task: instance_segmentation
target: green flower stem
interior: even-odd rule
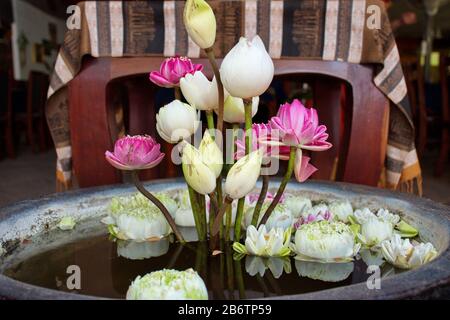
[[[245,125],[245,146],[246,144],[245,153],[246,155],[250,153],[252,148],[252,99],[244,99]],[[234,237],[235,241],[239,241],[241,236],[241,225],[243,218],[244,213],[245,197],[239,199],[237,209],[236,218],[234,228],[235,226]]]
[[[215,131],[214,120],[213,111],[209,110],[205,111],[207,122],[207,126],[210,132],[212,138],[214,139],[215,137]]]
[[[291,147],[290,150],[290,154],[289,158],[288,165],[285,175],[279,187],[275,197],[266,211],[259,225],[264,224],[268,221],[267,220],[274,209],[278,203],[285,189],[288,182],[291,178],[294,168],[295,159],[296,151],[296,147]]]
[[[214,223],[215,217],[217,213],[218,209],[218,204],[215,192],[211,192],[213,193],[209,194],[210,200],[209,220],[209,229],[211,232]]]
[[[233,300],[234,290],[234,280],[233,263],[232,254],[230,246],[226,246],[225,249],[226,268],[227,272],[227,284],[228,290],[231,300]]]
[[[231,240],[230,230],[231,232],[232,214],[232,208],[231,206],[227,208],[226,215],[225,239],[227,241]],[[231,146],[232,162],[233,163],[234,163],[235,145],[239,128],[240,128],[239,124],[235,123],[232,124],[233,135],[232,139],[233,141]]]
[[[219,231],[220,223],[222,220],[224,215],[227,208],[232,202],[233,199],[227,197],[226,196],[221,207],[217,215],[216,216],[211,232],[211,237],[215,237],[218,233]]]
[[[133,182],[137,189],[147,198],[160,209],[173,231],[175,235],[180,243],[185,243],[185,241],[183,237],[179,231],[175,223],[175,222],[167,209],[159,199],[157,198],[147,190],[145,188],[142,183],[139,179],[137,171],[132,171],[132,176]]]
[[[207,236],[207,224],[206,209],[206,205],[205,196],[196,192],[197,200],[199,205],[200,221],[202,229],[203,240],[206,240]]]
[[[205,53],[206,53],[214,73],[215,78],[216,78],[218,90],[218,112],[217,125],[217,129],[221,135],[223,131],[223,125],[224,103],[224,92],[219,70],[215,57],[213,47],[212,47],[210,48],[205,49]]]
[[[198,202],[197,194],[194,189],[187,184],[189,195],[192,210],[194,217],[195,224],[197,232],[199,239],[199,241],[203,241],[206,239],[203,228],[202,223],[200,216],[200,206]]]
[[[267,175],[263,175],[262,177],[263,181],[261,190],[259,195],[258,200],[255,206],[252,218],[251,224],[256,227],[258,222],[261,209],[267,194],[269,182],[269,176]]]
[[[238,285],[239,297],[241,299],[246,299],[246,293],[245,286],[242,274],[241,263],[241,261],[239,260],[235,260],[234,262],[236,277],[237,287]]]

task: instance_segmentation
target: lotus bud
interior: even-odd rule
[[[186,74],[186,76],[180,79],[180,87],[184,97],[188,101],[190,105],[194,107],[198,110],[202,110],[207,111],[216,109],[218,106],[218,88],[215,76],[211,82],[206,77],[201,71],[198,71],[193,74]],[[228,92],[224,89],[224,99],[228,96]]]
[[[188,269],[184,271],[180,271],[169,269],[162,269],[164,270],[155,271],[145,275],[144,277],[139,276],[133,281],[128,290],[126,296],[127,300],[208,300],[208,293],[203,280],[193,269]]]
[[[274,65],[272,60],[265,48],[263,42],[259,36],[256,36],[250,41],[242,36],[239,41],[228,53],[223,60],[220,69],[221,78],[224,86],[232,96],[247,99],[253,97],[259,96],[265,92],[270,85],[274,75]]]
[[[216,34],[216,20],[212,9],[205,0],[187,0],[184,9],[183,20],[189,36],[200,48],[205,49],[210,48],[214,45]]]
[[[156,128],[160,136],[168,143],[176,143],[191,136],[197,129],[199,124],[197,117],[196,109],[189,105],[178,100],[175,100],[161,108],[156,116]]]
[[[260,174],[262,159],[262,155],[260,151],[255,151],[251,153],[240,159],[233,165],[229,171],[225,182],[224,189],[225,193],[232,199],[238,199],[243,197],[250,193],[255,186],[258,178]]]
[[[224,121],[231,123],[245,123],[245,116],[244,103],[242,98],[238,98],[230,96],[228,96],[225,101],[224,106]],[[257,113],[258,109],[259,101],[259,97],[252,97],[252,117]]]
[[[375,218],[369,220],[361,225],[361,230],[362,240],[366,246],[371,247],[379,245],[383,241],[391,238],[393,234],[393,225],[389,222],[379,218]]]
[[[205,131],[205,132],[199,148],[203,161],[214,173],[217,178],[221,173],[223,165],[223,156],[222,152],[215,142],[212,138],[208,130]]]
[[[185,179],[188,184],[197,192],[201,194],[208,194],[215,190],[216,184],[216,176],[214,171],[210,169],[208,165],[203,162],[203,158],[200,152],[190,144],[187,142],[183,148],[182,155],[182,168]]]

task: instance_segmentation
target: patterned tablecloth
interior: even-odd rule
[[[404,75],[401,67],[399,54],[382,0],[284,0],[255,0],[235,1],[209,1],[216,14],[218,33],[215,48],[217,56],[222,56],[235,45],[241,35],[251,37],[256,34],[260,35],[273,59],[294,57],[376,64],[374,83],[391,100],[390,117],[385,176],[386,185],[394,189],[401,185],[412,191],[415,181],[420,193],[421,179],[420,168],[414,144],[414,131]],[[79,72],[83,55],[97,57],[162,56],[185,55],[192,58],[203,56],[203,52],[189,39],[183,25],[182,18],[184,1],[88,1],[79,3],[81,18],[81,28],[67,31],[64,42],[60,50],[51,79],[46,113],[57,151],[57,178],[59,190],[70,188],[72,175],[69,116],[66,85]],[[379,29],[367,22],[372,17],[375,24],[379,12]]]

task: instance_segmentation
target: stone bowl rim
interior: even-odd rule
[[[351,299],[400,299],[422,294],[440,286],[450,284],[450,241],[447,241],[445,248],[435,260],[421,267],[382,280],[382,290],[368,290],[365,283],[360,283],[309,293],[272,297],[263,299],[286,299],[319,300],[330,299],[334,300]],[[407,203],[418,209],[426,210],[432,219],[438,219],[450,233],[450,206],[435,202],[431,200],[395,191],[347,183],[316,180],[312,180],[301,184],[292,184],[287,188],[294,186],[293,190],[302,190],[319,193],[334,193],[338,195],[347,192],[355,196],[360,195],[399,201]],[[101,300],[110,298],[64,292],[25,283],[0,274],[0,297],[6,297],[16,299],[38,299],[79,300],[92,299]],[[49,202],[66,201],[81,199],[85,196],[111,192],[132,190],[134,186],[127,184],[112,185],[74,190],[49,195],[38,199],[16,202],[0,208],[0,223],[14,213],[26,210]],[[173,179],[157,179],[145,184],[150,188],[155,187],[159,189],[173,188],[176,184],[186,183],[181,178]],[[271,183],[270,188],[275,187],[279,180],[275,184]]]

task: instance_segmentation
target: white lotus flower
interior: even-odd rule
[[[245,265],[246,271],[250,276],[254,276],[258,273],[262,278],[268,268],[276,280],[283,274],[283,271],[288,274],[292,273],[291,272],[291,263],[289,257],[276,257],[264,258],[257,256],[246,256],[245,261]]]
[[[185,179],[188,184],[196,191],[201,194],[208,194],[212,192],[216,187],[216,177],[215,173],[203,160],[202,154],[194,147],[190,143],[185,143],[183,148],[182,155],[182,168]]]
[[[329,203],[328,209],[333,216],[340,221],[347,223],[348,221],[348,217],[353,214],[353,210],[352,206],[348,200],[344,201],[333,201],[330,205]]]
[[[199,151],[202,157],[203,162],[214,172],[216,178],[220,176],[223,166],[223,154],[222,152],[216,143],[212,138],[208,130],[206,130],[202,140],[199,147]]]
[[[391,238],[393,234],[393,226],[391,222],[384,220],[380,218],[372,218],[364,222],[361,226],[361,239],[364,244],[369,247],[377,246],[383,241]]]
[[[285,230],[291,227],[293,222],[291,211],[284,204],[278,203],[274,210],[273,210],[266,223],[266,229],[270,230],[274,228],[281,228]],[[243,221],[245,229],[250,225],[253,217],[254,210],[254,206],[248,207],[245,211]],[[269,207],[271,202],[264,202],[262,207],[260,213],[258,220],[258,225],[263,218],[264,213]]]
[[[349,262],[359,252],[360,245],[355,243],[353,234],[349,226],[341,222],[323,220],[321,221],[303,225],[296,231],[295,238],[295,245],[291,245],[297,255],[295,258],[299,260],[322,262],[326,263]]]
[[[109,216],[102,220],[102,222],[108,224],[108,228],[111,234],[117,238],[123,240],[132,240],[140,242],[158,240],[168,235],[172,231],[164,216],[158,208],[147,199],[143,199],[137,195],[136,196],[117,198],[113,198],[111,202]]]
[[[208,293],[204,282],[197,272],[192,269],[188,269],[184,271],[180,271],[169,269],[163,269],[163,270],[152,272],[142,277],[138,276],[131,284],[127,292],[126,297],[127,300],[208,300]]]
[[[227,195],[233,199],[237,199],[242,198],[252,191],[255,186],[260,173],[262,160],[262,153],[258,150],[252,152],[238,160],[231,168],[228,173],[226,179],[224,186],[224,190]]]
[[[252,225],[247,228],[245,246],[240,243],[236,242],[233,244],[233,248],[237,253],[266,257],[281,257],[290,255],[290,250],[289,246],[291,234],[291,229],[285,230],[281,228],[276,228],[272,229],[268,232],[265,225],[260,225],[258,230]]]
[[[315,280],[319,280],[327,282],[339,282],[344,280],[348,278],[353,271],[354,267],[354,262],[340,263],[322,263],[306,261],[300,261],[295,261],[295,266],[299,276],[306,277]]]
[[[195,133],[199,125],[198,116],[195,108],[178,100],[175,100],[170,103],[160,108],[156,116],[156,128],[159,135],[168,143],[177,143],[184,139],[186,139]]]
[[[396,267],[404,269],[409,269],[418,267],[433,260],[437,255],[437,251],[431,243],[423,243],[411,244],[410,239],[401,239],[400,235],[394,234],[390,240],[386,240],[381,243],[381,248],[384,258],[390,263]]]
[[[228,96],[224,104],[224,121],[230,123],[245,123],[245,112],[243,99],[230,96]],[[257,113],[258,109],[259,101],[259,97],[252,97],[252,117]],[[216,111],[217,113],[217,108]]]
[[[223,60],[220,69],[220,73],[223,84],[232,97],[249,98],[259,96],[265,92],[269,86],[274,76],[274,65],[272,60],[265,48],[263,42],[259,36],[255,36],[251,41],[245,38],[241,37],[239,41],[228,53]]]
[[[218,91],[217,82],[214,76],[213,81],[208,80],[204,74],[200,71],[197,71],[193,74],[187,73],[184,77],[180,79],[180,87],[183,94],[187,101],[190,105],[198,110],[212,111],[218,107]],[[224,90],[224,99],[226,99],[229,93]]]
[[[132,260],[139,260],[148,259],[152,257],[158,257],[163,255],[168,252],[170,243],[168,238],[164,238],[159,241],[145,242],[140,242],[119,240],[117,243],[117,255]]]
[[[299,196],[290,195],[286,195],[286,197],[283,203],[291,212],[294,219],[298,218],[302,213],[312,208],[312,204],[310,199],[305,197]]]
[[[391,223],[391,224],[395,226],[396,225],[400,222],[400,216],[397,215],[389,212],[387,209],[382,209],[382,208],[377,211],[377,217],[385,221],[387,221]]]
[[[362,209],[358,209],[354,211],[353,216],[358,224],[362,224],[370,220],[370,219],[374,219],[378,217],[368,208],[364,208]]]
[[[301,215],[303,218],[307,218],[310,215],[316,216],[321,215],[325,215],[326,212],[330,210],[329,209],[327,205],[323,203],[322,203],[315,205],[308,210],[304,210]]]
[[[383,265],[385,261],[382,253],[381,250],[364,249],[360,251],[360,256],[367,266],[376,265],[374,266],[379,266]]]
[[[178,192],[177,197],[178,205],[178,209],[175,214],[174,218],[176,225],[180,226],[189,227],[195,227],[195,222],[193,213],[190,201],[189,193],[187,189]]]

